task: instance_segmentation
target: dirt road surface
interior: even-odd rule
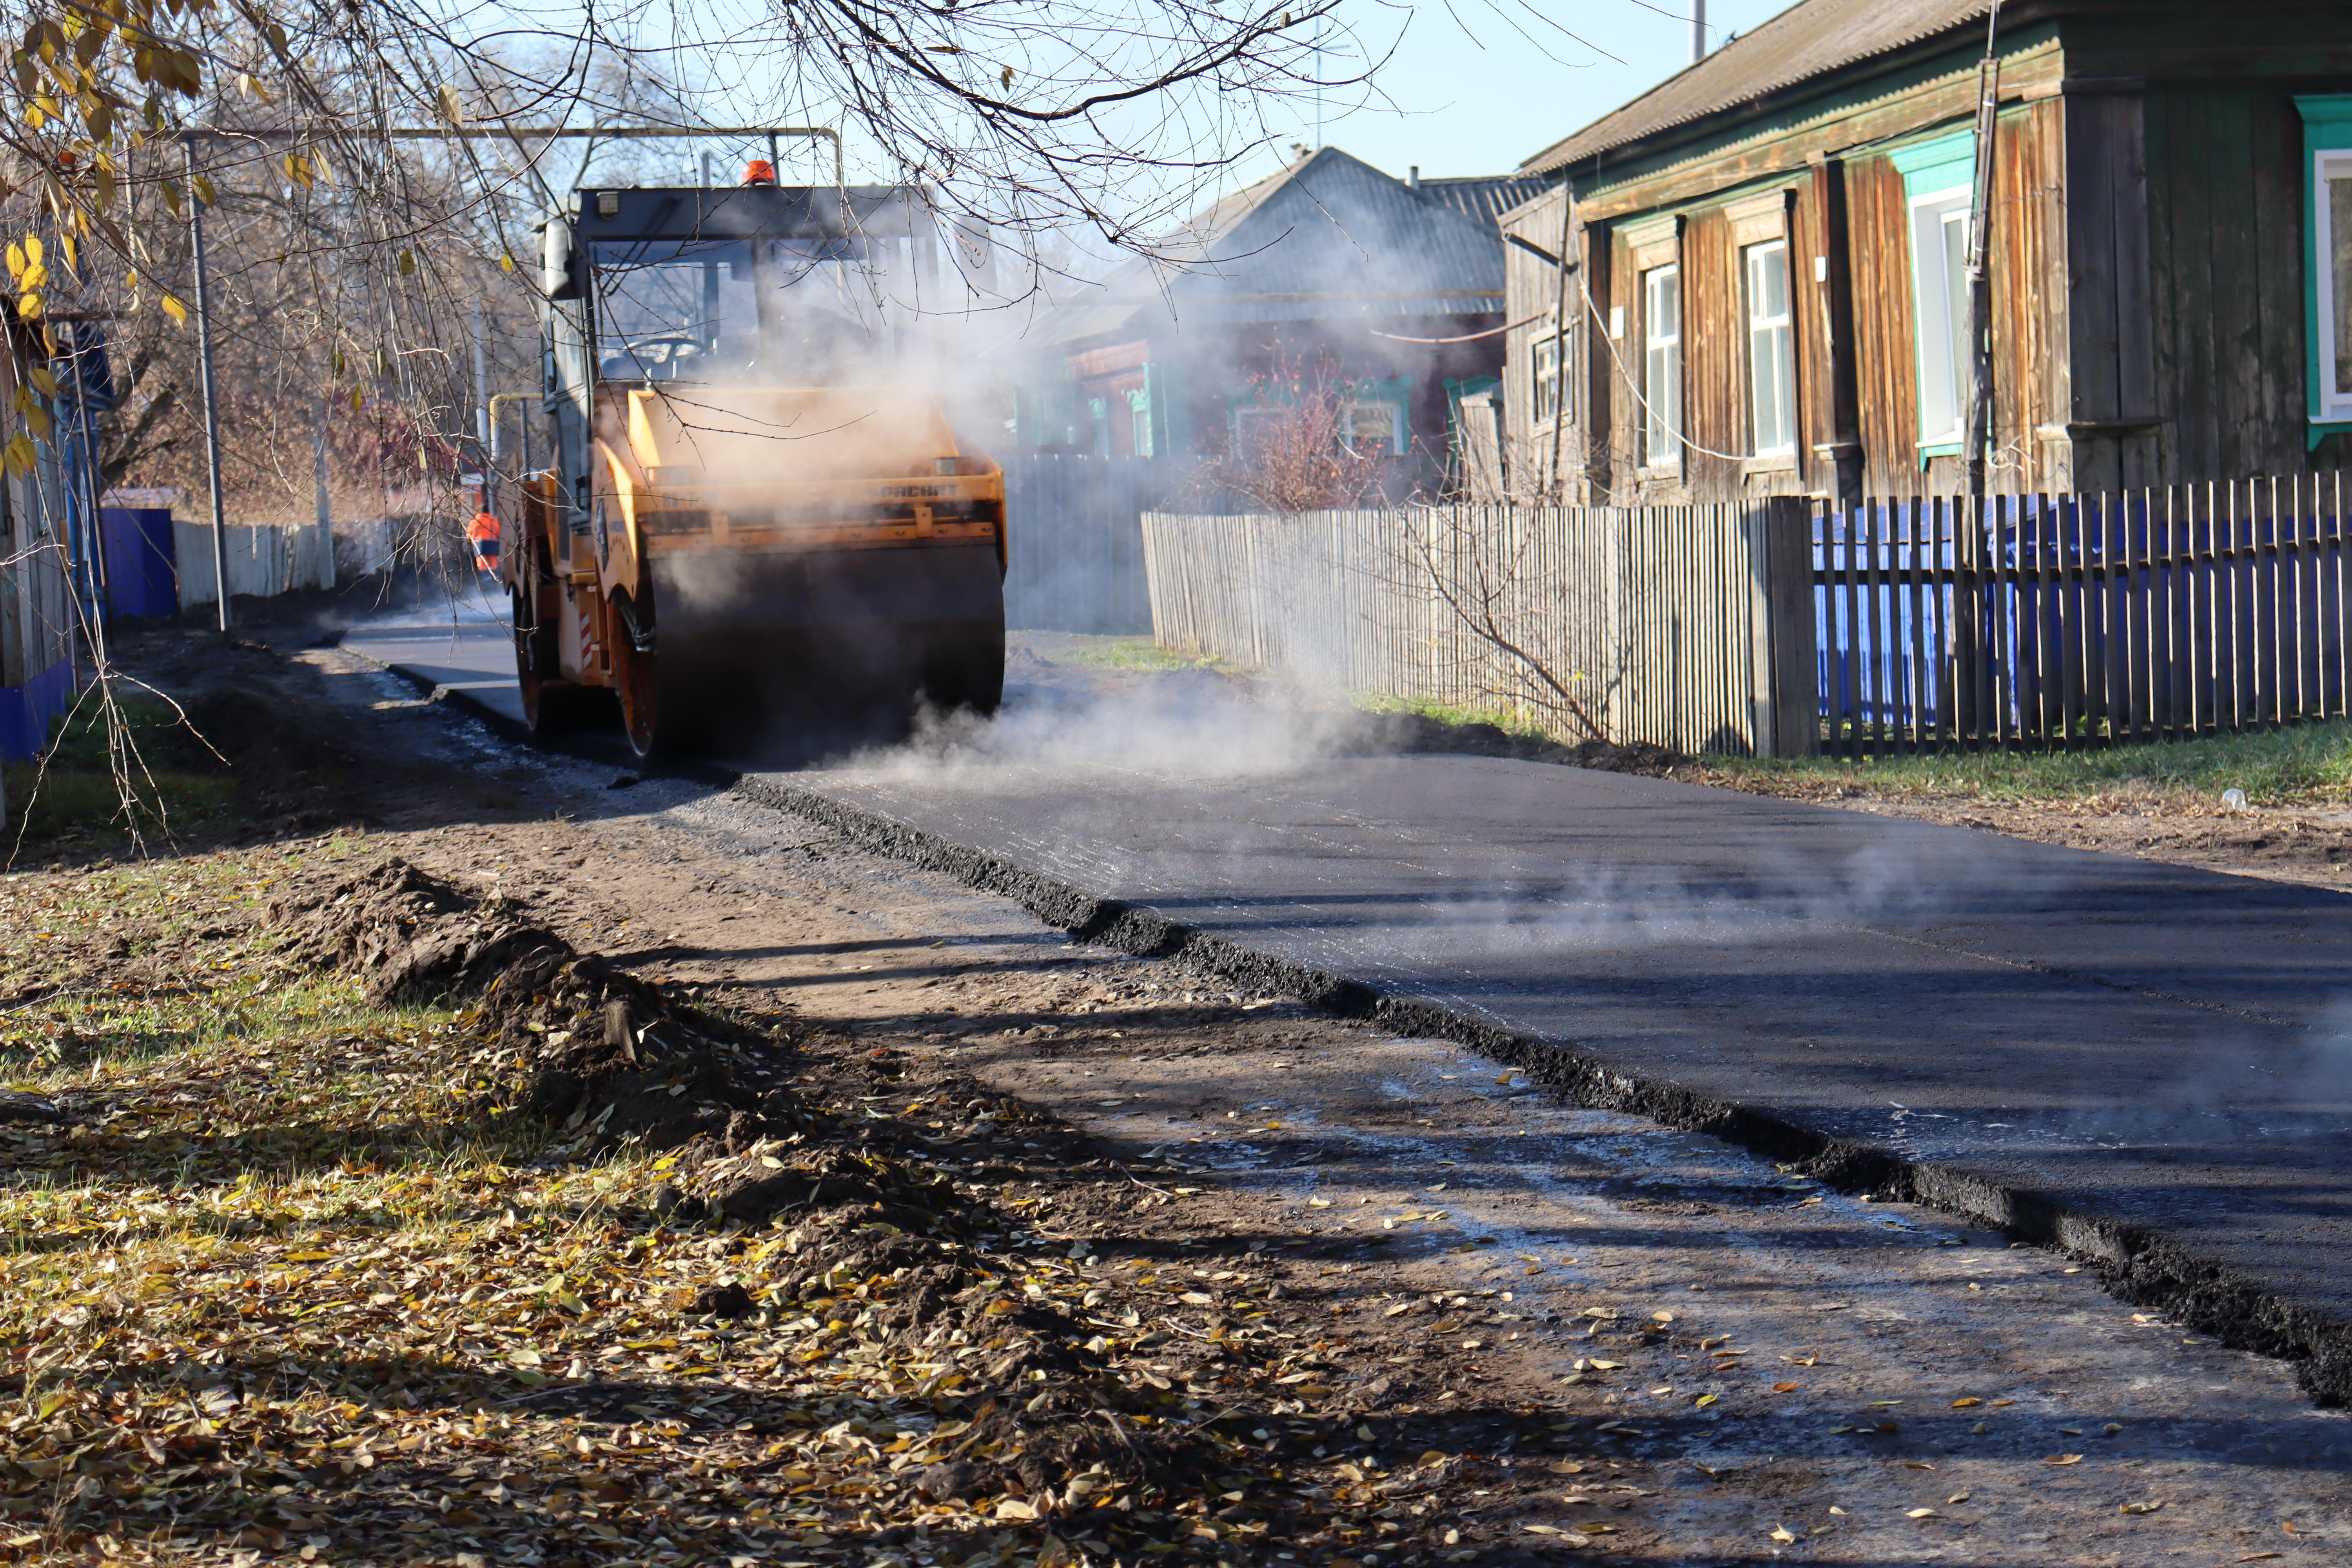
[[[1155,963],[1075,944],[1005,900],[852,847],[823,827],[725,793],[515,749],[348,655],[328,650],[299,656],[386,767],[349,803],[374,839],[425,866],[517,898],[583,948],[611,952],[639,972],[756,998],[971,1074],[1082,1128],[1134,1174],[1127,1213],[1040,1213],[1042,1233],[1107,1258],[1160,1251],[1203,1278],[1246,1270],[1348,1328],[1357,1345],[1339,1394],[1350,1406],[1477,1456],[1489,1484],[1452,1519],[1400,1505],[1369,1540],[1265,1545],[1309,1560],[1504,1562],[1563,1552],[1589,1561],[2026,1563],[2336,1563],[2352,1545],[2352,1420],[2305,1399],[2282,1364],[2226,1350],[2105,1294],[2098,1268],[1917,1209],[1829,1193],[1715,1140],[1560,1103],[1514,1073],[1444,1042],[1395,1038]],[[1395,1468],[1418,1456],[1349,1435],[1329,1455]],[[1172,1346],[1166,1375],[1198,1373]]]
[[[1339,1493],[1441,1460],[1450,1486],[1404,1487],[1359,1523],[1258,1539],[1247,1560],[1366,1563],[1587,1562],[2027,1564],[2338,1563],[2352,1548],[2352,1417],[2311,1405],[2284,1364],[2232,1351],[2107,1294],[2097,1266],[1916,1208],[1833,1193],[1714,1139],[1566,1103],[1501,1065],[1442,1041],[1396,1037],[1160,963],[1075,943],[1008,901],[854,847],[826,828],[730,793],[516,748],[349,653],[200,650],[148,650],[159,685],[227,685],[260,694],[316,764],[311,782],[288,785],[296,831],[336,826],[469,887],[504,893],[579,948],[749,1010],[772,1009],[907,1056],[908,1082],[969,1076],[1077,1129],[1119,1173],[1117,1203],[1040,1152],[1034,1237],[1083,1266],[1279,1298],[1328,1333],[1330,1370],[1300,1377],[1299,1419],[1254,1440],[1307,1442]],[[1211,1344],[1172,1332],[1155,1373],[1213,1408],[1225,1376]]]

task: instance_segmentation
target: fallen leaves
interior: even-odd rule
[[[1087,1155],[1034,1110],[961,1080],[953,1093],[871,1092],[890,1052],[800,1041],[787,1053],[799,1135],[742,1149],[610,1147],[582,1117],[567,1131],[511,1114],[525,1054],[609,1036],[603,1016],[557,1016],[537,997],[509,1032],[473,1002],[369,1004],[357,977],[278,960],[254,924],[268,852],[215,935],[190,944],[171,994],[65,985],[0,1018],[10,1042],[52,1026],[102,1043],[127,1009],[142,1010],[131,1049],[83,1045],[68,1068],[79,1125],[30,1142],[36,1184],[0,1191],[0,1218],[49,1245],[0,1255],[0,1316],[19,1358],[0,1364],[0,1397],[20,1413],[0,1439],[0,1503],[48,1510],[61,1482],[84,1481],[59,1519],[79,1531],[125,1518],[172,1552],[264,1552],[477,1563],[533,1552],[572,1564],[643,1556],[656,1537],[687,1561],[860,1562],[870,1519],[919,1523],[969,1561],[992,1540],[1003,1563],[1078,1559],[1050,1542],[1082,1533],[1129,1561],[1264,1538],[1276,1521],[1343,1507],[1314,1487],[1312,1447],[1339,1429],[1307,1407],[1338,1395],[1342,1340],[1318,1339],[1245,1268],[1122,1271],[1027,1229],[1064,1192],[1087,1191]],[[662,1217],[728,1161],[758,1181],[804,1171],[827,1149],[856,1177],[841,1206],[813,1200],[775,1225]],[[1346,1510],[1376,1509],[1394,1479],[1370,1458],[1328,1472]],[[775,1047],[760,1032],[707,1042],[722,1070],[764,1069]],[[1422,1495],[1470,1485],[1437,1453]],[[1369,1448],[1381,1436],[1354,1411],[1345,1417]],[[695,1104],[682,1078],[663,1103]]]
[[[2062,1467],[2074,1465],[2081,1462],[2083,1456],[2079,1454],[2062,1453],[2046,1457],[2042,1462],[2046,1465]]]

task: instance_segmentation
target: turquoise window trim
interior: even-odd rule
[[[1931,139],[1893,150],[1887,154],[1890,163],[1904,176],[1907,201],[1971,187],[1974,177],[1974,128],[1965,127]]]
[[[2326,421],[2322,374],[2319,294],[2326,261],[2317,254],[2318,216],[2317,156],[2323,152],[2352,151],[2352,94],[2297,95],[2294,101],[2304,124],[2301,181],[2305,192],[2306,250],[2305,283],[2307,452],[2331,435],[2352,432],[2352,421]]]
[[[1461,406],[1465,397],[1494,390],[1502,385],[1501,378],[1490,375],[1481,375],[1464,379],[1444,378],[1443,387],[1447,402],[1447,444],[1449,451],[1458,451],[1461,447]]]
[[[1915,406],[1924,411],[1928,406],[1926,343],[1919,338],[1921,302],[1923,296],[1922,258],[1916,254],[1916,226],[1910,217],[1915,203],[1972,189],[1975,171],[1975,132],[1971,125],[1889,151],[1888,161],[1904,177],[1906,204],[1906,244],[1912,247],[1911,267],[1915,339],[1915,375],[1917,384]],[[1957,441],[1920,446],[1917,458],[1923,472],[1934,458],[1959,456],[1964,444]]]
[[[1145,386],[1128,390],[1124,395],[1131,420],[1131,439],[1134,455],[1143,457],[1154,456],[1154,429],[1152,420],[1149,377]]]

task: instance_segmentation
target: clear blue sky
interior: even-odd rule
[[[1283,141],[1339,147],[1400,177],[1417,163],[1425,176],[1500,174],[1558,139],[1667,78],[1689,63],[1689,0],[1454,0],[1452,5],[1396,5],[1350,0],[1349,16],[1370,40],[1397,39],[1399,45],[1375,75],[1374,86],[1391,104],[1341,112],[1336,98],[1318,139],[1310,111]],[[1708,24],[1716,45],[1785,9],[1790,0],[1707,0]],[[1235,170],[1235,186],[1279,168],[1287,152],[1277,148]]]

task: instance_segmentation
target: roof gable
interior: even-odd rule
[[[1502,309],[1503,247],[1496,224],[1424,194],[1337,148],[1325,148],[1206,208],[1157,244],[1154,256],[1125,263],[1106,279],[1099,293],[1079,295],[1045,326],[1048,342],[1071,342],[1130,326],[1137,330],[1223,322],[1472,313]]]

